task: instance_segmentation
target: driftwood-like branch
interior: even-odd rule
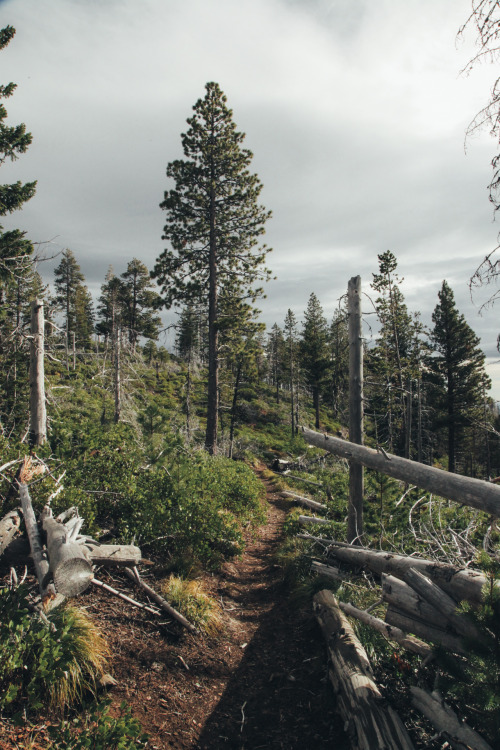
[[[375,750],[381,748],[388,750],[413,750],[413,745],[398,715],[385,701],[374,680],[368,658],[346,617],[342,613],[334,596],[330,591],[324,590],[314,596],[314,610],[328,645],[328,652],[331,663],[330,678],[337,696],[339,710],[343,718],[350,737],[352,750]]]
[[[436,691],[431,694],[413,685],[410,689],[412,696],[412,705],[421,713],[426,716],[440,734],[442,738],[448,741],[452,747],[458,750],[492,750],[491,746],[476,732],[468,725],[460,720],[453,711]]]
[[[84,545],[84,550],[94,565],[115,566],[136,566],[140,561],[142,556],[139,548],[133,545],[110,545],[90,544]]]
[[[317,511],[327,511],[327,506],[323,504],[313,500],[291,492],[287,491],[282,491],[280,494],[284,497],[292,499],[295,502],[299,504]]]
[[[414,568],[430,578],[441,588],[458,601],[466,600],[478,605],[482,600],[482,590],[487,578],[479,571],[470,569],[464,569],[443,563],[412,557],[405,556],[353,546],[339,545],[333,540],[322,540],[324,544],[329,544],[329,555],[352,565],[360,567],[367,567],[377,574],[388,573],[403,579],[407,570]]]
[[[413,588],[403,581],[394,576],[382,574],[381,578],[382,594],[383,600],[392,605],[398,610],[406,613],[411,617],[418,619],[430,625],[443,628],[443,617],[440,611],[435,608],[418,594]]]
[[[41,544],[39,532],[27,485],[24,483],[20,483],[19,488],[19,495],[23,512],[24,520],[30,544],[35,570],[39,584],[40,592],[44,606],[48,605],[50,601],[55,599],[56,595],[54,584],[49,582],[49,562]]]
[[[57,591],[67,597],[77,596],[87,589],[93,576],[92,565],[85,555],[82,547],[71,540],[70,533],[65,526],[54,519],[50,510],[47,505],[42,514],[42,524],[47,536],[47,547],[49,562],[55,585]]]
[[[432,655],[433,649],[426,643],[417,638],[412,637],[399,628],[392,626],[380,619],[370,614],[366,610],[361,610],[349,603],[339,602],[339,606],[344,613],[355,618],[379,632],[388,640],[396,642],[411,652],[416,653],[424,657],[428,657]]]
[[[452,473],[390,454],[379,452],[373,449],[335,437],[318,433],[303,427],[301,432],[308,443],[337,455],[381,472],[387,475],[429,491],[435,494],[484,511],[495,517],[500,517],[500,487],[485,481]]]
[[[338,568],[333,566],[327,565],[318,561],[314,560],[311,563],[311,571],[316,573],[319,575],[328,577],[340,582],[345,580],[345,576],[342,574]]]
[[[193,633],[197,632],[195,627],[180,613],[176,610],[162,597],[158,594],[149,586],[145,583],[139,575],[136,569],[125,568],[124,571],[127,575],[134,583],[145,591],[151,599],[152,599],[165,611],[172,617],[182,624],[186,629]]]
[[[313,524],[322,525],[330,523],[328,519],[319,518],[315,517],[301,515],[298,520],[301,525],[305,525],[309,523]]]
[[[0,520],[0,555],[1,555],[16,535],[19,529],[21,520],[19,512],[17,509],[9,512]]]
[[[143,609],[156,616],[161,616],[161,613],[157,610],[150,607],[131,598],[114,588],[95,578],[92,579],[92,584],[97,586],[102,589],[122,599],[130,604],[139,608]]]
[[[385,619],[387,623],[400,629],[432,643],[440,644],[447,650],[453,653],[463,655],[467,655],[467,651],[459,638],[449,633],[443,628],[428,623],[413,617],[406,612],[399,610],[390,604],[387,609]]]

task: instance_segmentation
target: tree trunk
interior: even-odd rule
[[[432,626],[442,628],[443,624],[443,617],[439,610],[434,607],[421,597],[417,593],[414,589],[402,580],[391,575],[382,574],[381,578],[382,586],[382,598],[399,611],[407,613],[409,616],[427,623]]]
[[[231,409],[230,425],[229,446],[229,458],[232,458],[233,453],[233,449],[234,431],[236,419],[236,413],[239,391],[239,386],[241,375],[241,362],[238,362],[237,370],[233,392],[233,397]]]
[[[47,434],[44,374],[44,309],[42,300],[36,299],[31,305],[31,334],[32,338],[30,344],[30,446],[36,446],[43,445],[46,441]]]
[[[439,644],[452,653],[467,656],[467,651],[459,638],[448,633],[443,629],[418,619],[414,618],[409,614],[399,610],[390,604],[386,612],[385,622],[404,631],[430,642]]]
[[[431,695],[419,687],[411,686],[410,691],[412,695],[412,705],[430,721],[442,739],[447,741],[455,750],[492,750],[491,746],[478,734],[462,720],[458,718],[451,708],[447,705],[436,690]]]
[[[20,516],[18,510],[12,510],[3,517],[0,521],[0,555],[2,555],[5,550],[18,532],[20,525]]]
[[[295,502],[303,506],[308,507],[314,510],[321,511],[327,511],[327,506],[305,497],[296,494],[291,492],[286,491],[282,491],[280,494],[284,497],[290,498]]]
[[[361,278],[357,276],[349,279],[348,290],[348,325],[349,347],[349,438],[352,443],[362,445],[363,441],[363,361],[362,338],[361,298]],[[364,487],[363,466],[350,460],[349,465],[349,497],[347,531],[347,539],[350,543],[361,537],[364,531],[363,522],[363,503]]]
[[[211,455],[215,455],[217,451],[218,414],[219,402],[219,385],[218,334],[218,289],[217,285],[218,279],[216,229],[216,219],[215,192],[212,181],[210,192],[210,208],[209,271],[209,299],[208,322],[208,342],[209,346],[207,406],[207,420],[205,442],[205,448]]]
[[[384,700],[381,693],[374,680],[369,661],[365,651],[356,637],[352,628],[347,619],[342,613],[334,596],[330,591],[326,590],[314,595],[314,611],[328,645],[328,653],[332,666],[330,676],[338,701],[338,706],[350,737],[352,750],[412,750],[413,746],[398,715]]]
[[[39,531],[27,485],[24,483],[20,483],[19,488],[19,495],[23,512],[24,521],[30,544],[35,570],[44,607],[48,605],[51,600],[55,599],[56,593],[53,583],[49,583],[49,562],[41,544]]]
[[[63,524],[56,521],[53,517],[49,508],[45,508],[42,514],[42,524],[47,536],[47,547],[49,562],[55,585],[57,591],[67,597],[77,596],[87,589],[93,577],[92,565],[85,555],[82,546],[68,540],[68,531]]]
[[[307,442],[341,457],[350,459],[395,478],[429,491],[441,497],[448,498],[486,512],[496,517],[500,517],[500,486],[481,480],[450,473],[434,467],[421,464],[407,459],[359,445],[335,437],[319,434],[302,426],[302,433]]]
[[[139,548],[133,545],[97,545],[87,542],[84,546],[84,552],[90,559],[94,565],[115,566],[123,566],[121,565],[134,566],[140,562],[142,556]]]

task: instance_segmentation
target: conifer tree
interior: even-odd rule
[[[291,433],[293,438],[296,434],[298,425],[298,418],[297,414],[298,406],[298,391],[299,373],[298,350],[298,341],[297,322],[294,314],[291,309],[288,309],[284,323],[284,344],[286,353],[285,360],[285,372],[289,385],[291,400],[290,406],[291,410]]]
[[[305,314],[300,348],[301,354],[301,363],[306,381],[312,392],[315,415],[315,423],[316,429],[320,429],[320,416],[319,412],[320,406],[321,391],[327,378],[330,365],[330,361],[328,349],[328,328],[326,319],[319,301],[316,295],[311,293]]]
[[[333,317],[330,327],[329,335],[331,359],[331,400],[334,416],[338,420],[342,413],[342,406],[345,398],[348,397],[349,379],[349,350],[347,316],[347,312],[345,307],[336,310]]]
[[[284,358],[284,339],[282,330],[276,323],[272,326],[271,331],[268,335],[267,352],[267,357],[270,373],[271,381],[275,388],[275,394],[276,402],[279,403],[280,390],[283,380]]]
[[[90,345],[90,335],[93,330],[93,309],[91,296],[87,288],[84,284],[85,278],[78,263],[72,251],[68,249],[63,251],[61,261],[54,271],[54,284],[56,293],[54,299],[55,307],[64,313],[64,324],[66,335],[66,351],[68,359],[68,347],[71,334],[74,334],[78,344],[84,347]]]
[[[209,345],[208,370],[206,448],[211,454],[216,452],[217,441],[219,377],[219,297],[223,288],[229,288],[231,296],[254,301],[263,291],[256,285],[270,276],[263,264],[268,248],[259,245],[259,238],[264,232],[264,225],[270,214],[257,202],[263,185],[249,170],[253,154],[242,146],[245,135],[237,131],[225,96],[216,82],[206,83],[206,95],[193,106],[194,114],[188,121],[189,130],[181,136],[185,159],[171,162],[167,168],[167,176],[174,180],[175,187],[165,192],[165,199],[160,205],[166,211],[167,220],[162,237],[172,245],[159,256],[153,272],[162,287],[164,304],[168,309],[174,304],[196,303],[203,299],[208,311],[208,335]]]
[[[153,313],[161,305],[161,299],[159,295],[154,289],[148,269],[142,262],[135,258],[128,263],[126,271],[121,274],[120,299],[122,307],[122,313],[123,325],[128,331],[130,345],[135,348],[139,336],[157,340],[161,318]]]
[[[427,359],[433,386],[433,402],[436,406],[435,415],[435,427],[438,432],[445,432],[447,437],[448,467],[451,472],[456,472],[459,441],[473,422],[481,418],[484,408],[484,388],[490,386],[490,381],[485,372],[485,356],[479,346],[480,341],[456,306],[453,292],[445,280],[438,295],[439,301],[432,315],[434,326],[431,332],[431,345],[434,351],[433,355]]]

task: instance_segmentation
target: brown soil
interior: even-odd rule
[[[243,750],[311,748],[348,748],[340,720],[334,712],[335,699],[327,678],[325,649],[320,631],[308,607],[298,608],[290,603],[272,556],[279,543],[286,505],[267,485],[268,522],[250,537],[243,557],[224,565],[220,574],[206,578],[207,587],[221,602],[226,629],[218,640],[189,634],[174,622],[161,621],[94,587],[77,600],[96,620],[107,637],[113,653],[113,674],[119,683],[109,691],[116,707],[125,699],[150,736],[148,748],[160,750],[216,750],[224,748]],[[31,735],[36,741],[28,746],[21,730],[11,731],[0,721],[0,749],[44,747],[42,730]],[[118,573],[107,575],[101,570],[99,578],[133,596],[128,579]],[[154,588],[157,568],[151,567],[142,574]]]

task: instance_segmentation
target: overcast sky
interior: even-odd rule
[[[397,256],[407,305],[429,323],[443,278],[452,286],[459,308],[481,339],[495,384],[492,395],[500,400],[500,369],[495,344],[500,327],[497,307],[478,315],[479,305],[494,290],[486,289],[471,302],[467,282],[484,255],[495,247],[500,226],[494,222],[487,191],[495,142],[486,134],[470,141],[464,153],[464,132],[469,122],[486,101],[497,70],[485,64],[465,78],[459,73],[474,52],[472,32],[457,43],[457,31],[471,13],[469,0],[187,0],[0,0],[0,25],[13,24],[18,33],[2,53],[0,82],[16,81],[18,88],[7,104],[9,125],[24,121],[33,135],[33,146],[16,163],[2,166],[1,182],[38,179],[37,194],[22,210],[2,221],[6,228],[23,228],[34,242],[46,242],[47,255],[70,247],[81,266],[92,294],[97,295],[110,263],[118,275],[135,256],[151,268],[164,246],[161,236],[165,218],[158,206],[168,185],[166,163],[182,156],[180,135],[207,81],[217,81],[225,92],[239,130],[247,134],[245,145],[254,152],[253,167],[265,185],[260,200],[273,213],[265,240],[273,249],[268,262],[278,279],[267,285],[267,299],[260,302],[265,323],[282,325],[288,307],[301,319],[311,292],[316,292],[329,319],[351,276],[360,275],[366,293],[377,266],[377,254],[389,249]],[[58,258],[40,268],[45,279],[50,281]],[[365,297],[366,313],[372,305]]]

